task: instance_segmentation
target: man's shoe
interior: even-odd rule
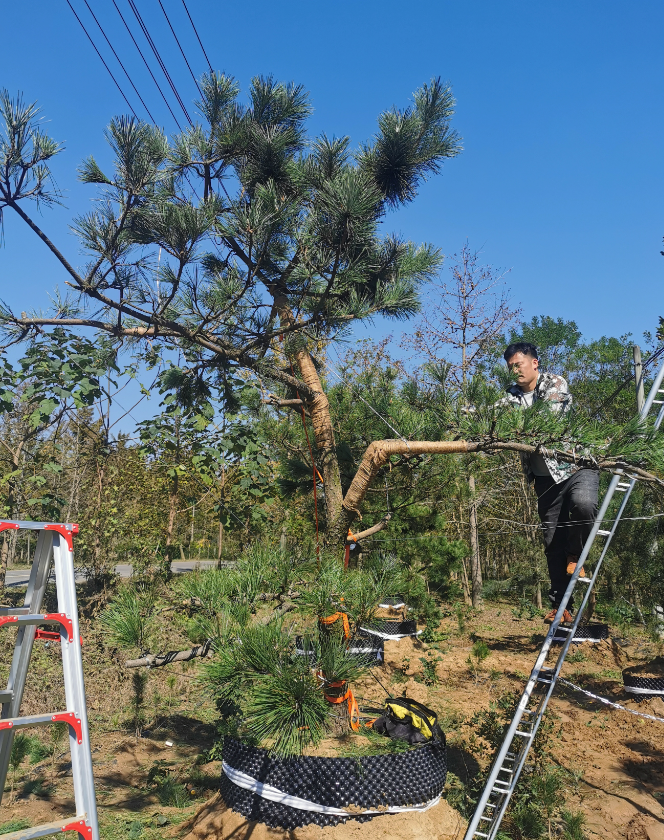
[[[558,609],[559,608],[554,608],[544,617],[543,621],[548,624],[552,624],[555,619]],[[561,623],[573,623],[573,618],[569,611],[565,608],[563,615]]]
[[[570,561],[567,566],[566,573],[571,576],[574,572],[576,568],[577,562],[575,561]],[[581,568],[579,575],[580,578],[586,578],[585,568]]]

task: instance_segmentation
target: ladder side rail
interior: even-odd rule
[[[660,368],[650,389],[644,405],[639,415],[639,419],[645,419],[649,414],[655,399],[661,388],[664,380],[664,364]]]
[[[621,476],[617,473],[611,480],[595,522],[564,595],[555,617],[551,625],[518,705],[513,719],[505,735],[502,745],[495,758],[483,792],[477,804],[475,812],[469,824],[464,840],[472,840],[477,830],[499,773],[515,737],[524,737],[516,734],[538,680],[539,673],[547,658],[556,633],[579,576],[580,571],[607,511]],[[499,812],[503,814],[510,797],[506,797]],[[571,643],[572,633],[568,633],[565,643],[567,649]],[[519,773],[514,773],[512,788],[516,785]],[[523,766],[528,749],[526,745],[521,766]],[[494,820],[493,826],[498,826],[501,822]],[[533,736],[528,739],[531,744]],[[664,366],[661,373],[664,377]]]
[[[21,625],[18,629],[7,685],[7,691],[11,692],[11,699],[1,706],[0,719],[18,717],[22,701],[36,630],[35,625]],[[48,582],[51,563],[53,536],[51,532],[41,531],[38,538],[24,603],[31,611],[39,612]],[[14,738],[13,729],[2,729],[0,733],[0,803],[3,795]]]
[[[74,729],[69,727],[69,737],[77,816],[86,818],[92,829],[92,840],[99,840],[99,834],[86,702],[75,580],[75,573],[73,552],[62,535],[56,534],[53,539],[53,550],[59,611],[65,613],[72,622],[72,639],[71,643],[65,627],[60,628],[62,660],[67,710],[75,712],[81,721],[81,743],[79,744]]]

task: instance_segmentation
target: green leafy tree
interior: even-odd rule
[[[0,105],[6,133],[1,145],[0,207],[12,209],[35,231],[67,273],[76,298],[60,302],[54,316],[2,314],[6,330],[17,339],[52,323],[101,330],[117,340],[160,341],[183,352],[193,390],[243,370],[281,390],[277,398],[302,399],[310,416],[318,465],[325,487],[326,525],[331,539],[344,539],[357,505],[344,505],[330,406],[310,352],[313,343],[332,339],[352,323],[378,315],[402,319],[417,310],[417,286],[434,275],[441,254],[430,245],[418,247],[395,236],[380,234],[380,223],[388,211],[414,199],[420,184],[460,151],[459,137],[450,126],[454,104],[450,89],[435,79],[415,92],[411,106],[381,114],[376,136],[352,154],[348,139],[307,138],[305,122],[312,109],[302,86],[280,84],[269,78],[253,79],[247,106],[240,101],[238,84],[230,77],[213,73],[202,78],[201,123],[169,142],[159,130],[131,119],[114,118],[106,134],[116,157],[114,171],[106,175],[92,157],[79,170],[82,181],[100,186],[102,197],[95,210],[75,221],[74,228],[91,261],[80,272],[25,210],[31,201],[51,203],[59,199],[50,185],[49,163],[60,147],[41,132],[37,107],[2,94]],[[94,318],[87,313],[86,304],[96,307]],[[152,260],[160,248],[165,258]]]

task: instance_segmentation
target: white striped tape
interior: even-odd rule
[[[664,722],[664,718],[654,716],[630,709],[586,690],[577,685],[559,677],[558,681],[604,704],[621,710],[640,717],[659,722]],[[638,692],[642,691],[637,689]]]
[[[364,632],[374,635],[385,640],[399,640],[407,637],[418,636],[424,631],[420,630],[415,633],[401,634],[387,634],[365,627],[359,628]]]
[[[441,795],[421,805],[409,806],[387,806],[378,810],[348,810],[331,806],[325,806],[284,792],[270,785],[260,782],[249,775],[229,766],[226,761],[222,761],[223,773],[237,786],[255,793],[265,799],[302,810],[325,814],[352,818],[361,815],[377,815],[385,813],[397,813],[413,811],[423,812],[433,807],[439,803]]]

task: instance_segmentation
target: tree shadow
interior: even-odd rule
[[[458,777],[465,786],[478,776],[480,771],[480,765],[472,754],[468,751],[459,747],[447,745],[447,763],[448,771]]]

